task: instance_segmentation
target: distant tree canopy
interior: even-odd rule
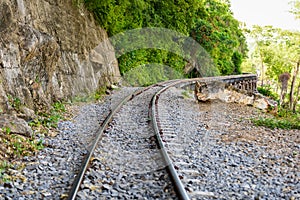
[[[191,37],[199,43],[210,55],[220,74],[228,75],[231,74],[239,74],[242,60],[246,55],[247,50],[245,38],[239,26],[239,22],[234,18],[230,8],[230,4],[229,0],[179,0],[175,1],[167,0],[104,0],[82,0],[86,8],[92,12],[101,26],[105,28],[110,36],[132,29],[147,27],[162,27],[176,31]],[[178,55],[158,49],[142,49],[127,53],[118,58],[122,75],[131,69],[143,64],[155,62],[164,64],[173,67],[177,70],[182,71],[188,63]],[[190,74],[191,77],[197,74]]]
[[[295,1],[290,1],[290,3],[292,6],[292,8],[290,12],[294,14],[297,19],[300,19],[300,0],[293,0]]]

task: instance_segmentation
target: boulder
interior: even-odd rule
[[[22,135],[27,137],[31,137],[32,135],[32,130],[31,128],[24,119],[19,118],[13,115],[3,114],[1,114],[0,117],[0,128],[4,130],[4,129],[8,128],[10,129],[10,133]]]
[[[237,88],[230,86],[228,86],[224,83],[216,81],[212,81],[214,82],[207,82],[209,83],[201,82],[196,82],[195,87],[195,97],[197,101],[204,102],[214,100],[218,100],[223,101],[229,103],[237,103],[255,107],[262,110],[266,111],[275,110],[277,109],[277,103],[258,93],[251,92],[237,89]]]

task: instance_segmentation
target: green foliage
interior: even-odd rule
[[[300,114],[298,113],[294,113],[291,111],[287,109],[281,108],[280,107],[278,111],[273,118],[264,118],[260,117],[259,119],[252,119],[252,122],[257,125],[260,126],[264,126],[273,129],[277,128],[286,129],[296,129],[300,130]]]
[[[10,95],[8,95],[8,101],[11,106],[17,111],[20,111],[21,105],[22,105],[21,100],[17,97],[13,97]]]
[[[292,128],[296,129],[300,129],[300,125],[297,126],[297,124],[292,124],[290,121],[286,120],[281,120],[269,118],[259,118],[258,120],[254,119],[252,120],[255,125],[267,127],[273,129],[277,128],[286,129],[292,129]]]
[[[46,127],[49,128],[56,128],[59,121],[63,119],[62,113],[63,114],[66,110],[64,104],[60,102],[55,102],[52,106],[52,108],[49,113],[45,113],[40,115],[43,116],[43,119],[41,120],[41,124]]]
[[[300,1],[298,0],[292,0],[294,1],[290,1],[290,3],[292,6],[292,7],[290,12],[294,14],[297,19],[300,19]]]
[[[1,157],[4,153],[5,155],[0,162],[0,183],[10,181],[10,177],[6,175],[5,176],[5,171],[10,168],[12,167],[12,166],[11,162],[17,158],[20,158],[24,156],[28,156],[32,155],[36,152],[44,148],[42,139],[36,139],[34,136],[29,138],[30,137],[25,137],[20,135],[11,133],[9,129],[5,128],[3,128],[1,133],[0,131],[0,144],[2,148],[1,149],[5,149],[6,151],[1,153]]]
[[[87,95],[77,96],[72,99],[72,102],[92,102],[101,100],[105,96],[107,88],[106,87],[102,87],[100,88],[99,88],[94,92],[90,94]]]
[[[12,167],[12,166],[9,162],[5,161],[0,161],[0,183],[7,182],[11,181],[10,180],[9,177],[7,177],[4,173],[7,169]]]
[[[151,27],[160,27],[170,29],[191,37],[195,39],[203,47],[209,52],[219,70],[223,74],[240,74],[240,61],[245,57],[246,47],[245,37],[239,27],[239,22],[234,18],[228,1],[210,0],[186,0],[172,1],[168,0],[164,1],[152,0],[137,0],[131,1],[127,0],[119,1],[109,0],[105,1],[99,0],[82,0],[86,8],[92,12],[99,24],[108,31],[109,37],[125,31],[138,28]],[[144,49],[137,51],[131,52],[118,58],[120,69],[122,74],[138,66],[150,63],[168,64],[176,70],[180,69],[182,74],[186,62],[182,57],[150,49]],[[118,52],[118,41],[114,44]],[[193,76],[198,73],[192,73]],[[79,0],[76,0],[77,5]]]
[[[278,104],[287,105],[285,102],[286,94],[289,94],[289,104],[290,109],[295,109],[297,104],[296,99],[299,93],[295,88],[300,80],[298,74],[298,69],[300,50],[300,32],[298,31],[283,30],[279,28],[275,28],[271,26],[266,26],[262,27],[258,26],[254,26],[250,33],[251,38],[255,40],[254,50],[252,55],[250,56],[252,64],[256,69],[259,73],[262,85],[266,82],[272,83],[274,88],[280,89],[280,100]],[[288,82],[292,82],[291,86]]]
[[[234,73],[235,74],[241,74],[241,65],[243,60],[242,58],[242,54],[236,51],[236,52],[233,53],[232,57],[232,61],[234,65],[235,70]]]
[[[199,16],[196,22],[196,26],[193,30],[191,36],[205,48],[209,52],[215,63],[218,67],[220,72],[225,75],[241,73],[240,72],[241,59],[245,58],[247,50],[245,37],[242,31],[239,27],[239,22],[234,18],[230,10],[230,6],[227,2],[212,0],[206,0],[204,3],[205,6],[198,10]]]
[[[265,96],[272,98],[273,100],[277,100],[278,102],[279,98],[278,94],[277,94],[273,92],[272,93],[272,89],[270,85],[263,85],[265,86],[257,87],[258,92]]]
[[[52,104],[52,107],[51,112],[53,112],[62,113],[66,111],[64,104],[61,102],[56,102]]]
[[[252,119],[252,122],[257,125],[260,126],[269,127],[267,128],[276,129],[274,128],[286,129],[290,130],[291,129],[296,129],[300,130],[300,122],[295,120],[292,120],[288,118],[286,119],[268,118],[261,118],[257,119]]]
[[[93,95],[93,99],[97,101],[101,100],[105,95],[106,89],[108,88],[104,87],[101,87],[103,88],[98,88],[98,89]]]
[[[1,156],[5,155],[4,159],[0,163],[0,183],[5,182],[10,180],[9,176],[5,175],[5,171],[12,166],[11,161],[17,158],[20,158],[24,156],[28,156],[32,155],[36,152],[44,148],[43,142],[43,138],[38,138],[34,135],[30,137],[26,137],[21,135],[12,133],[10,127],[3,127],[0,131],[0,141],[1,149],[5,149],[6,151],[1,153]],[[30,122],[29,121],[29,125],[36,131],[40,133],[45,130],[41,127],[49,128],[48,129],[56,127],[59,120],[63,119],[62,115],[66,110],[64,104],[60,102],[56,102],[52,105],[52,109],[47,113],[40,114],[37,118]]]
[[[2,130],[2,131],[8,135],[11,133],[11,128],[7,127],[3,127]]]
[[[160,65],[156,63],[154,64],[149,64],[140,66],[130,70],[124,75],[124,79],[128,85],[133,86],[148,86],[153,84],[171,79],[176,79],[183,78],[182,74],[179,72],[166,66]]]
[[[59,121],[64,119],[63,114],[66,110],[64,104],[61,102],[56,102],[52,104],[52,107],[50,111],[48,112],[42,113],[38,113],[38,117],[35,119],[29,122],[29,126],[33,127],[34,128],[39,128],[43,127],[47,129],[52,128],[56,128]],[[46,130],[45,132],[47,132]]]
[[[133,69],[142,65],[154,63],[160,63],[167,66],[172,66],[173,69],[179,72],[182,72],[186,63],[181,57],[171,52],[165,51],[166,50],[152,49],[142,49],[138,50],[132,51],[123,55],[119,58],[120,63],[119,65],[121,74],[123,75],[129,71]]]
[[[267,66],[267,69],[264,70],[268,78],[272,80],[277,81],[280,74],[282,74],[286,72],[290,73],[295,65],[295,61],[299,59],[300,33],[291,31],[284,30],[270,26],[266,26],[262,27],[258,26],[254,26],[250,33],[250,37],[255,40],[255,49],[252,56],[252,62],[254,66]]]

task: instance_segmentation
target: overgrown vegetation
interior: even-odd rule
[[[0,183],[5,182],[11,181],[10,180],[10,178],[6,176],[5,175],[4,173],[7,169],[12,167],[12,166],[9,162],[5,161],[1,161],[0,164]]]
[[[88,102],[99,101],[103,99],[106,94],[107,87],[106,89],[106,87],[102,87],[100,88],[99,88],[94,92],[88,95],[83,95],[77,96],[71,99],[72,104],[73,103],[80,102]]]
[[[283,30],[279,28],[275,28],[271,26],[259,27],[261,26],[254,26],[248,35],[255,41],[253,50],[249,56],[249,60],[243,64],[245,64],[244,68],[248,68],[249,71],[255,70],[258,74],[260,79],[259,83],[262,87],[266,87],[266,85],[272,85],[273,93],[278,93],[279,97],[279,103],[282,107],[288,105],[289,109],[292,109],[295,113],[300,96],[300,81],[299,77],[300,65],[300,53],[299,49],[300,41],[300,32],[298,31]]]
[[[130,86],[148,86],[154,84],[158,82],[164,81],[172,79],[176,79],[183,78],[181,73],[169,67],[157,64],[147,64],[135,68],[127,72],[124,76],[125,83],[123,84],[126,84]]]
[[[43,139],[44,136],[56,136],[55,129],[57,128],[58,122],[65,119],[65,114],[66,110],[65,103],[59,101],[52,104],[50,110],[45,112],[36,113],[36,117],[27,123],[33,129],[33,134],[30,138],[19,134],[12,133],[10,127],[3,127],[0,130],[0,183],[6,182],[11,180],[11,177],[7,176],[7,170],[13,167],[18,167],[18,164],[14,164],[17,160],[25,156],[33,155],[40,150],[44,148],[44,144]],[[92,101],[98,101],[102,99],[105,95],[107,88],[103,87],[104,88],[99,88],[96,92],[81,98],[75,100],[77,101],[83,102]],[[22,105],[20,99],[15,97],[9,96],[9,102],[12,108],[13,108],[18,112],[20,112]]]
[[[0,183],[2,182],[9,181],[9,178],[8,178],[4,175],[5,171],[13,165],[14,161],[15,160],[20,158],[24,156],[28,156],[33,154],[39,150],[43,149],[43,141],[42,139],[38,139],[34,136],[29,138],[21,135],[11,133],[11,129],[7,127],[3,127],[0,131],[0,143],[1,145],[0,150],[1,148],[0,157],[1,161],[0,162]]]
[[[271,86],[269,85],[263,85],[265,86],[261,86],[257,87],[257,91],[265,96],[270,98],[276,101],[280,101],[278,100],[279,96],[279,95],[273,92]]]
[[[29,123],[34,131],[33,135],[31,137],[27,137],[16,133],[12,133],[10,127],[3,127],[0,130],[0,183],[2,182],[9,181],[9,177],[5,176],[5,171],[12,166],[15,161],[25,156],[29,156],[34,154],[38,151],[44,148],[43,141],[43,136],[47,135],[51,130],[51,129],[56,128],[59,121],[60,120],[64,119],[63,114],[66,110],[64,104],[60,102],[55,102],[52,106],[51,110],[46,113],[38,113],[37,117]],[[39,135],[39,137],[36,136],[37,132]]]
[[[257,125],[260,126],[264,126],[273,129],[277,128],[286,129],[299,129],[300,131],[300,117],[299,113],[294,113],[286,109],[279,109],[278,114],[271,118],[266,118],[252,119],[252,122]]]
[[[22,107],[21,100],[17,97],[13,97],[10,95],[8,95],[8,102],[12,108],[13,108],[17,111],[20,111],[21,105]]]
[[[247,71],[258,72],[260,87],[258,87],[258,91],[264,95],[269,97],[277,101],[279,106],[277,113],[275,113],[273,118],[267,118],[253,119],[253,122],[257,125],[265,126],[270,128],[295,129],[300,129],[300,76],[299,78],[300,72],[300,31],[285,30],[269,26],[254,26],[246,33],[254,40],[253,50],[249,55],[249,59],[243,63],[243,68],[247,70]],[[297,19],[300,19],[300,0],[294,0],[290,2],[291,8],[290,12],[294,14]]]
[[[273,113],[273,117],[265,118],[260,117],[259,119],[252,119],[252,122],[256,125],[260,126],[264,126],[273,129],[277,128],[286,129],[299,129],[300,131],[300,113],[298,112],[294,112],[288,108],[279,105],[277,112],[271,112]],[[265,85],[265,86],[257,88],[259,92],[265,96],[269,97],[278,102],[279,102],[279,97],[276,93],[272,92],[271,87],[267,85]]]
[[[46,133],[48,129],[55,128],[56,128],[59,121],[64,119],[63,114],[66,110],[64,104],[61,102],[56,102],[54,103],[53,103],[52,107],[49,112],[38,113],[37,118],[29,122],[29,125],[34,129],[38,129],[39,131],[44,130],[43,133]]]
[[[210,55],[221,74],[240,74],[240,69],[241,61],[245,58],[247,49],[244,35],[239,27],[239,22],[234,18],[230,8],[230,2],[227,0],[223,1],[215,0],[190,0],[182,1],[134,0],[136,1],[124,0],[120,1],[110,0],[105,1],[99,0],[75,0],[75,4],[84,4],[86,8],[93,13],[100,26],[106,28],[110,37],[126,31],[139,28],[150,27],[160,27],[176,31],[188,37],[192,38],[200,44]],[[152,49],[140,49],[137,51],[123,52],[124,41],[117,41],[113,42],[117,53],[122,56],[118,58],[120,70],[123,75],[137,67],[151,63],[158,63],[162,65],[169,66],[181,73],[187,76],[204,76],[208,74],[196,73],[185,74],[184,69],[189,64],[199,68],[204,67],[202,62],[200,67],[195,63],[188,63],[185,59],[178,55],[168,52],[168,46],[166,47],[167,51]],[[174,38],[173,44],[184,45],[185,41],[181,38]],[[125,41],[129,44],[135,42],[139,38]],[[192,51],[189,56],[194,56]],[[142,33],[141,35],[136,37],[143,37]],[[148,46],[143,48],[149,48]]]

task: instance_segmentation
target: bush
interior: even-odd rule
[[[252,119],[252,121],[255,125],[262,126],[273,129],[277,128],[290,130],[291,129],[299,129],[300,131],[300,123],[296,121],[290,121],[289,119],[285,119],[267,118],[260,118],[258,119]]]
[[[265,86],[257,87],[258,92],[265,96],[277,101],[279,100],[279,98],[278,94],[277,94],[273,92],[272,91],[271,86],[269,85],[263,85]]]
[[[156,64],[149,64],[147,65],[143,65],[135,68],[129,71],[125,74],[124,75],[124,80],[128,85],[133,86],[147,86],[160,82],[172,79],[176,79],[183,78],[183,75],[179,72],[170,67],[164,65]]]
[[[267,127],[272,129],[276,128],[287,129],[299,129],[300,131],[300,114],[298,113],[294,113],[291,111],[286,109],[280,108],[277,113],[273,118],[266,118],[252,119],[252,121],[255,125]]]

